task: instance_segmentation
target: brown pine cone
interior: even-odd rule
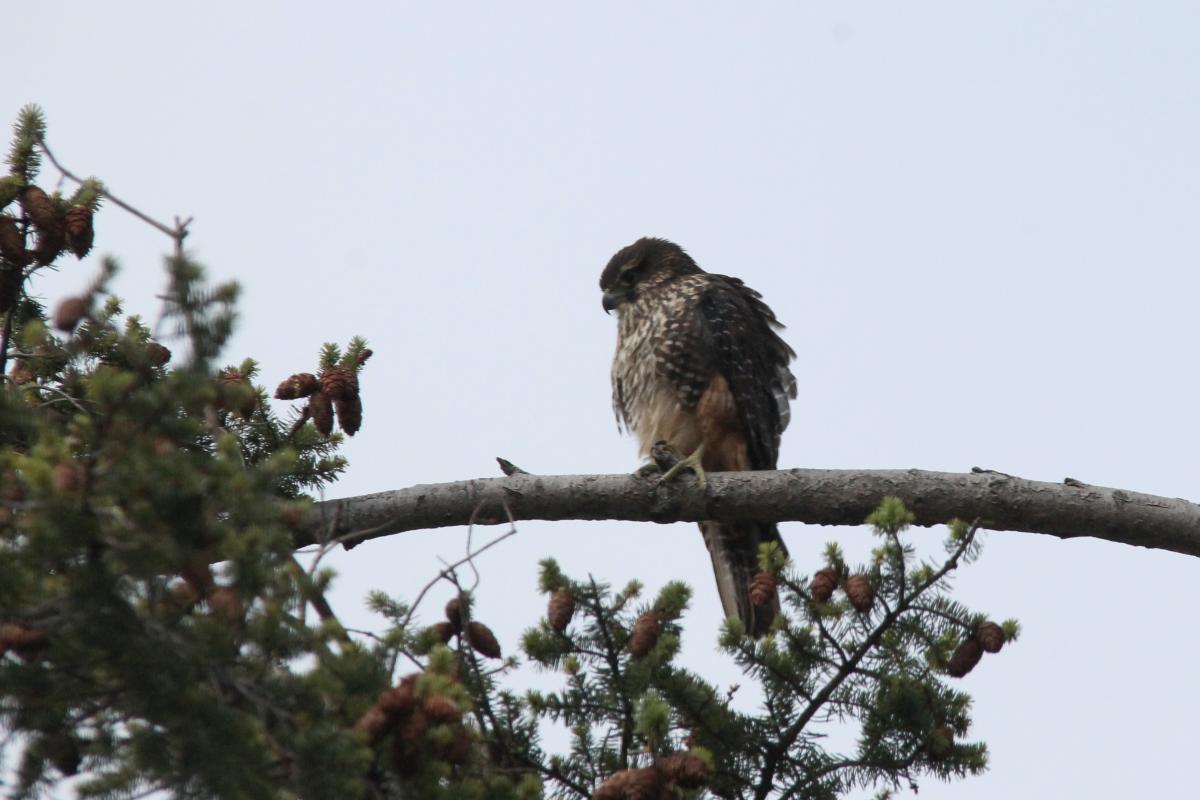
[[[627,769],[615,773],[602,783],[592,795],[592,800],[658,800],[665,795],[665,789],[662,772],[653,767]]]
[[[86,298],[80,297],[69,297],[60,302],[55,312],[54,323],[56,328],[67,333],[72,332],[83,318],[88,314],[88,302]]]
[[[571,620],[575,611],[576,601],[570,589],[563,586],[551,594],[548,605],[547,618],[550,627],[560,633],[564,632]]]
[[[456,632],[453,625],[447,621],[441,621],[429,627],[431,637],[440,643],[445,644],[449,642]]]
[[[495,659],[501,658],[501,649],[492,631],[484,624],[474,621],[470,621],[466,629],[467,639],[473,649],[480,654],[488,658]]]
[[[844,588],[851,605],[859,612],[866,613],[872,608],[875,598],[875,591],[866,575],[853,575],[847,578]]]
[[[52,470],[52,483],[55,491],[61,494],[71,494],[78,490],[82,483],[83,469],[81,465],[74,463],[64,463],[55,464]]]
[[[453,701],[443,695],[433,695],[423,700],[422,709],[428,718],[435,723],[443,723],[461,721],[462,713]]]
[[[448,601],[444,609],[444,613],[455,634],[461,632],[463,627],[463,617],[462,610],[463,602],[461,597],[457,596]]]
[[[974,639],[967,639],[960,644],[953,653],[947,665],[947,673],[952,677],[961,678],[970,672],[979,662],[983,654],[983,646]]]
[[[47,645],[48,634],[45,629],[34,628],[21,623],[11,622],[0,622],[0,649],[10,648],[16,651],[34,651]]]
[[[22,385],[36,381],[36,374],[31,366],[25,360],[19,359],[14,362],[14,367],[10,376],[14,384],[18,385]]]
[[[89,207],[82,205],[77,205],[68,210],[65,216],[65,226],[71,251],[79,259],[84,258],[91,249],[94,241],[93,216],[92,211]]]
[[[44,233],[61,231],[62,221],[49,196],[39,187],[31,185],[26,187],[21,191],[19,201],[26,214],[39,231]]]
[[[661,626],[654,612],[648,612],[641,615],[635,623],[628,644],[629,651],[632,657],[640,659],[650,652],[657,643],[661,633]]]
[[[978,626],[974,633],[974,639],[979,642],[984,651],[995,654],[1000,651],[1006,641],[1004,632],[1000,625],[990,621],[985,621]]]
[[[657,763],[658,769],[672,782],[685,789],[699,789],[706,785],[711,776],[711,771],[705,761],[694,755],[687,753],[677,753],[660,759]]]
[[[308,373],[298,373],[290,376],[278,385],[274,397],[281,400],[290,400],[311,396],[319,387],[319,382],[315,375]]]
[[[25,490],[15,472],[6,471],[0,479],[0,499],[15,503],[23,502],[25,498]]]
[[[144,350],[147,360],[153,367],[160,367],[169,362],[172,355],[169,349],[157,342],[150,341],[146,344]]]
[[[415,705],[415,692],[418,673],[412,673],[401,680],[396,687],[387,689],[380,693],[376,705],[387,714],[394,717],[407,714],[412,711]]]
[[[36,262],[40,265],[49,265],[60,255],[66,246],[66,237],[61,229],[49,231],[39,231],[37,236],[35,245],[31,252]]]
[[[352,436],[361,428],[362,420],[362,406],[360,397],[356,394],[348,399],[337,397],[333,401],[339,426],[348,436]]]
[[[752,604],[757,607],[765,607],[769,605],[775,600],[777,583],[776,578],[772,573],[759,571],[752,579],[749,586],[749,593]]]
[[[359,389],[357,376],[354,371],[340,367],[332,367],[322,372],[320,378],[321,390],[332,399],[338,399],[349,400],[358,395]]]
[[[325,435],[332,434],[334,420],[332,404],[330,398],[322,392],[318,391],[309,398],[308,409],[315,427],[317,431]]]
[[[217,379],[219,384],[219,407],[225,411],[237,413],[244,419],[249,419],[257,408],[259,403],[259,397],[257,391],[245,375],[235,369],[226,369],[219,374]]]
[[[810,594],[814,602],[825,603],[830,600],[837,586],[838,578],[837,571],[832,567],[825,567],[815,573],[809,587]]]
[[[382,737],[392,720],[379,706],[371,706],[355,723],[352,729],[367,735],[372,742],[376,741]]]
[[[240,622],[244,614],[244,606],[237,590],[231,587],[217,586],[210,591],[206,599],[209,607],[213,612],[221,615],[230,622]]]
[[[0,215],[0,255],[14,264],[20,266],[26,265],[32,260],[32,256],[26,251],[25,242],[17,223],[16,219],[8,215]]]
[[[168,597],[171,604],[180,610],[186,610],[190,609],[199,602],[201,598],[194,588],[185,581],[177,581],[168,588]]]

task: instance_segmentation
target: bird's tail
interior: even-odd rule
[[[776,526],[770,523],[742,522],[735,523],[719,522],[700,522],[699,526],[710,553],[718,590],[725,615],[740,619],[747,632],[756,638],[765,634],[779,609],[778,597],[774,597],[767,606],[754,606],[750,597],[750,582],[759,569],[758,554],[760,543],[775,542],[786,552]]]

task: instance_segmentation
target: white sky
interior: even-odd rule
[[[622,472],[635,468],[635,443],[616,434],[607,381],[616,321],[602,313],[596,279],[611,253],[644,233],[683,243],[705,269],[742,276],[788,324],[800,386],[781,466],[968,469],[975,464],[1045,481],[1063,479],[1196,498],[1196,314],[1200,157],[1199,6],[1191,3],[702,3],[510,4],[94,3],[16,3],[4,11],[8,76],[0,90],[0,116],[11,119],[27,100],[44,105],[55,151],[72,169],[101,176],[118,195],[159,216],[196,216],[191,246],[216,277],[244,284],[243,322],[228,361],[257,356],[267,385],[313,365],[320,342],[366,335],[377,353],[364,372],[365,428],[346,449],[353,466],[331,497],[497,473],[496,454],[540,473]],[[958,579],[959,597],[975,607],[1025,624],[1021,643],[985,660],[963,685],[976,696],[974,733],[992,747],[992,771],[963,785],[921,784],[921,798],[1185,796],[1193,786],[1196,717],[1194,610],[1200,603],[1195,559],[1104,543],[991,533],[983,559]],[[509,651],[544,608],[534,588],[537,558],[553,554],[571,574],[659,584],[680,577],[696,586],[684,661],[721,680],[737,679],[714,645],[720,613],[707,555],[694,525],[524,523],[519,536],[485,556],[479,610]],[[410,595],[463,547],[462,529],[396,536],[333,559],[341,574],[333,602],[348,624],[373,627],[361,599],[371,587]],[[98,250],[124,260],[117,292],[152,319],[166,239],[111,207],[98,219]],[[860,556],[872,545],[863,530],[784,526],[785,540],[806,571],[831,536]],[[85,284],[95,258],[41,285],[52,300]],[[914,541],[934,546],[942,532],[915,531]]]

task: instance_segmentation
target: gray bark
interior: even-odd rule
[[[988,470],[962,474],[914,470],[850,470],[794,469],[787,470],[709,474],[706,488],[689,475],[660,486],[656,480],[625,475],[535,475],[517,472],[509,476],[424,485],[319,503],[297,534],[297,547],[337,539],[349,546],[380,536],[471,523],[489,525],[525,520],[619,520],[661,522],[716,520],[794,521],[823,525],[858,525],[888,495],[899,497],[916,516],[916,525],[931,526],[959,518],[992,530],[1038,533],[1064,538],[1087,536],[1128,544],[1200,556],[1200,506],[1187,501],[1083,484],[1069,479],[1059,484],[1031,481]]]

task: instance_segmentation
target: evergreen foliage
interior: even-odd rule
[[[153,329],[107,292],[118,263],[105,258],[93,285],[49,314],[27,290],[39,270],[53,266],[67,248],[82,259],[105,190],[90,178],[69,197],[35,190],[46,127],[40,110],[28,107],[20,115],[0,192],[0,375],[0,704],[5,788],[11,797],[59,796],[66,785],[81,797],[126,798],[159,791],[180,798],[659,798],[835,798],[862,786],[894,789],[926,776],[954,779],[985,768],[986,748],[968,740],[970,698],[947,683],[1018,635],[1015,621],[997,626],[950,599],[947,576],[980,553],[971,525],[951,524],[943,560],[922,561],[902,536],[912,517],[892,498],[867,520],[881,540],[869,564],[850,569],[835,545],[814,577],[803,576],[773,545],[763,547],[753,593],[765,603],[777,592],[783,609],[767,637],[750,639],[735,620],[727,621],[719,644],[762,697],[748,704],[678,662],[690,589],[673,581],[648,600],[636,580],[621,589],[565,575],[553,560],[543,561],[539,588],[549,596],[547,618],[525,632],[520,651],[552,687],[520,694],[504,685],[520,660],[503,653],[452,566],[439,574],[458,589],[441,622],[418,624],[422,590],[410,601],[374,592],[370,603],[387,623],[384,632],[358,639],[341,627],[323,596],[333,575],[295,560],[292,535],[309,498],[345,470],[331,409],[348,435],[362,422],[357,377],[370,353],[364,340],[321,348],[314,373],[297,373],[281,383],[275,397],[310,401],[282,418],[270,406],[253,360],[217,366],[235,323],[236,285],[207,285],[203,269],[178,246],[167,260],[166,309]],[[566,752],[549,752],[544,733],[555,724],[570,732]],[[827,745],[837,731],[857,737],[846,753]]]

